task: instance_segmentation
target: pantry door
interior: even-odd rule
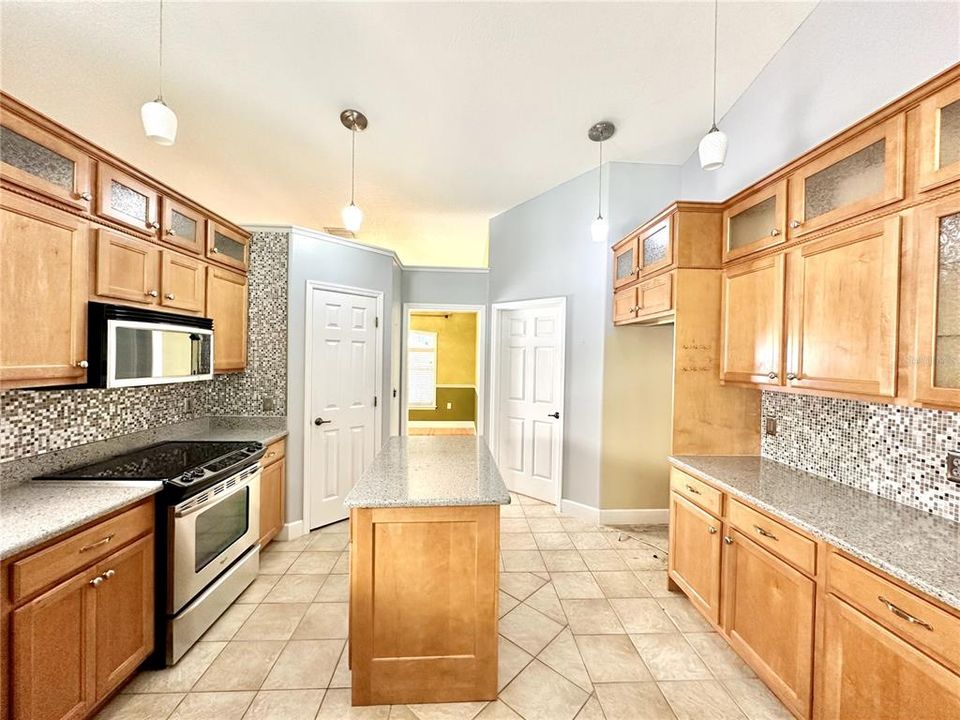
[[[493,305],[494,345],[492,354],[494,366],[492,448],[502,475],[510,491],[552,503],[559,503],[562,482],[565,298],[548,299]]]
[[[380,294],[371,291],[333,290],[312,282],[307,289],[307,332],[305,392],[305,506],[308,530],[345,519],[349,514],[343,504],[345,497],[379,450],[379,393],[381,362]]]

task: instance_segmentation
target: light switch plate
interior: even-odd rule
[[[764,429],[765,435],[770,436],[777,436],[777,419],[774,417],[766,417],[764,420]]]
[[[262,396],[261,403],[262,401],[262,410],[266,412],[275,410],[276,405],[275,400],[272,396]]]
[[[947,475],[948,479],[958,483],[960,483],[960,452],[956,453],[947,453]]]

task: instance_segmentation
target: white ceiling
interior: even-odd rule
[[[678,164],[686,160],[710,122],[712,3],[302,3],[166,2],[164,97],[181,119],[177,144],[166,149],[143,139],[137,108],[157,93],[158,3],[0,3],[0,87],[228,217],[242,223],[291,223],[317,228],[340,225],[339,211],[349,194],[349,134],[337,121],[343,107],[358,107],[370,117],[370,129],[358,138],[357,201],[367,215],[359,240],[395,249],[407,264],[485,265],[488,218],[593,167],[598,149],[584,137],[589,125],[602,118],[616,122],[619,134],[604,148],[607,159]],[[729,107],[815,6],[815,2],[722,2],[720,9],[719,112]]]

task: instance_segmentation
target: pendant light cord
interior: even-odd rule
[[[603,156],[602,149],[604,141],[601,139],[599,143],[599,150],[600,156],[599,161],[598,172],[599,176],[598,181],[598,219],[602,219],[602,168]]]
[[[351,155],[351,205],[354,205],[355,187],[355,144],[357,131],[356,128],[352,128],[351,131],[352,142]]]
[[[719,0],[715,0],[714,36],[714,56],[713,79],[713,110],[712,119],[713,117],[712,129],[717,129],[716,121],[717,95],[718,39],[718,10]]]
[[[159,100],[163,102],[163,24],[163,13],[164,7],[163,0],[160,0],[160,7],[159,12],[160,16],[159,39]]]

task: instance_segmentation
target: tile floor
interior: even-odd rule
[[[557,513],[552,506],[514,495],[512,505],[502,507],[499,700],[492,702],[351,708],[345,646],[347,634],[347,524],[341,522],[292,541],[272,543],[262,557],[260,576],[174,669],[141,672],[98,716],[98,720],[512,720],[720,720],[728,718],[755,720],[789,720],[790,714],[682,597],[666,589],[666,526],[633,527],[632,532],[654,546],[621,537],[617,529],[594,526]]]

